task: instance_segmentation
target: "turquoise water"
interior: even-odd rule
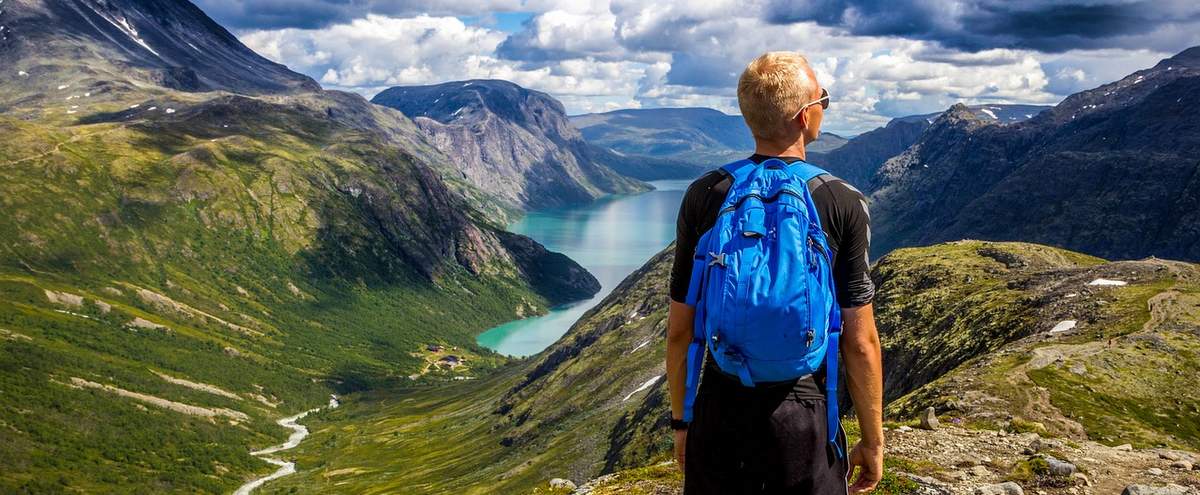
[[[506,355],[527,356],[541,351],[562,336],[581,315],[596,304],[627,276],[674,240],[676,218],[680,201],[690,180],[651,181],[656,190],[636,195],[617,196],[581,206],[534,212],[509,227],[511,231],[529,236],[553,251],[561,252],[582,265],[598,279],[602,288],[593,298],[554,309],[544,316],[511,321],[486,331],[476,338],[479,344]]]

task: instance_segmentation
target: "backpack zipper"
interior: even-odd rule
[[[719,215],[729,212],[734,211],[745,201],[750,198],[756,198],[765,203],[769,203],[777,201],[780,195],[787,195],[802,199],[804,197],[797,193],[787,189],[782,189],[775,194],[769,197],[765,197],[760,194],[753,193],[743,196],[734,204],[721,210],[718,214]]]

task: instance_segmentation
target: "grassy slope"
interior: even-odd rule
[[[1123,433],[1110,438],[1197,448],[1194,433],[1186,426],[1199,418],[1193,393],[1184,390],[1196,355],[1196,269],[1193,265],[1158,261],[1113,263],[1060,249],[1027,244],[965,241],[898,251],[880,262],[874,274],[880,283],[877,311],[888,354],[890,417],[907,418],[928,405],[974,426],[1020,430],[1041,421],[1051,430],[1077,419],[1083,428],[1046,433],[1108,439],[1118,425]],[[555,476],[581,481],[605,472],[620,472],[627,482],[614,485],[632,491],[641,480],[650,488],[678,481],[668,468],[638,468],[665,459],[670,444],[665,429],[665,384],[660,382],[626,402],[621,400],[648,376],[661,373],[668,253],[651,261],[547,351],[494,376],[467,384],[352,395],[346,406],[315,419],[313,439],[297,452],[300,473],[267,488],[266,493],[316,493],[332,491],[383,493],[402,489],[407,493],[526,493]],[[1069,372],[1071,360],[1031,373],[1036,383],[1011,382],[1011,369],[1028,362],[1039,346],[1107,341],[1116,338],[1115,351],[1089,357],[1087,381]],[[1150,317],[1146,300],[1170,287],[1181,294],[1166,328],[1154,326],[1162,340],[1139,333]],[[891,458],[888,469],[924,473],[924,459]],[[1079,331],[1049,338],[1046,333],[1058,320],[1079,319]],[[888,474],[885,493],[910,493],[913,483]],[[1128,280],[1129,287],[1091,288],[1085,283],[1100,277]],[[641,357],[631,358],[628,351],[649,339]],[[1139,382],[1152,386],[1134,391]],[[1172,395],[1158,387],[1176,388]]]
[[[388,147],[368,133],[333,125],[281,104],[270,113],[238,112],[236,106],[177,120],[162,117],[80,125],[62,115],[29,121],[0,115],[0,199],[6,219],[0,223],[0,421],[0,492],[80,490],[155,493],[165,491],[227,492],[246,478],[275,469],[247,454],[250,449],[282,442],[285,431],[272,423],[278,417],[325,403],[329,392],[362,389],[411,373],[424,363],[412,354],[431,341],[471,348],[473,374],[486,371],[504,360],[474,345],[473,334],[510,317],[518,305],[549,306],[508,264],[485,259],[478,275],[440,262],[432,279],[395,247],[407,239],[391,239],[343,189],[362,184],[405,195],[423,191],[417,182],[397,183],[388,174],[402,176],[420,168],[406,152]],[[177,413],[96,390],[67,386],[72,376],[197,406],[230,408],[250,415],[236,424]],[[215,385],[239,396],[237,400],[168,383],[153,372]],[[180,115],[206,104],[199,96],[173,95]],[[84,297],[82,306],[51,302],[47,289]],[[127,102],[100,103],[93,111],[124,112]],[[165,326],[158,329],[131,327],[134,317]],[[423,212],[408,210],[414,218],[388,220],[420,224]],[[273,408],[252,398],[256,394],[279,404]]]
[[[1200,274],[1195,265],[1157,260],[1106,262],[1056,249],[1028,244],[961,242],[935,252],[928,249],[900,249],[881,262],[876,273],[894,274],[886,298],[895,303],[879,305],[886,359],[902,360],[889,376],[890,413],[904,417],[932,405],[941,413],[984,426],[1042,430],[1045,434],[1089,438],[1105,443],[1200,449],[1200,435],[1195,426],[1200,415],[1200,394],[1187,384],[1200,362]],[[922,288],[921,278],[931,276],[940,280],[973,279],[973,283],[954,290]],[[941,368],[948,370],[927,384],[906,381],[904,376]],[[1077,320],[1076,330],[1056,335],[1048,331],[1063,320]],[[928,332],[917,352],[925,358],[912,359],[907,349],[914,346],[911,335]],[[1118,287],[1089,286],[1097,277],[1127,281],[1130,285]],[[989,321],[1009,322],[999,328],[978,323],[980,313]],[[943,319],[928,319],[924,314],[946,308]],[[981,350],[971,353],[953,352],[966,347]]]

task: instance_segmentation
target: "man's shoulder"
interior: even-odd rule
[[[821,192],[825,193],[836,199],[865,199],[865,195],[850,183],[834,175],[827,173],[814,177],[808,184],[810,191],[814,194]]]
[[[729,175],[719,169],[714,169],[705,173],[691,183],[688,187],[685,196],[690,198],[699,199],[711,194],[719,194],[723,197],[725,192],[727,192],[731,179]]]

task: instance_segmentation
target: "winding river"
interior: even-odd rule
[[[590,299],[554,308],[546,315],[512,321],[490,329],[477,337],[479,344],[506,355],[527,356],[539,352],[561,337],[580,316],[604,298],[622,280],[674,240],[676,218],[680,201],[690,180],[651,181],[656,189],[646,193],[609,197],[587,205],[533,212],[508,227],[511,231],[529,236],[552,250],[566,254],[596,276],[603,288]]]
[[[277,458],[267,456],[281,451],[291,449],[299,445],[301,441],[309,435],[309,430],[297,422],[309,414],[320,410],[320,407],[278,420],[278,424],[292,431],[285,443],[252,452],[251,455],[257,456],[269,463],[278,466],[277,470],[266,476],[254,479],[242,485],[235,491],[233,495],[249,495],[252,491],[273,480],[295,473],[295,463]],[[329,409],[337,408],[340,404],[336,396],[331,396],[328,406]]]

